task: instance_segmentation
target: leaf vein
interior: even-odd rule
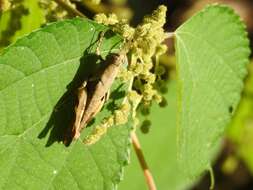
[[[191,37],[199,40],[199,41],[203,41],[204,42],[212,49],[213,49],[216,54],[217,55],[219,56],[223,63],[223,65],[228,67],[234,74],[238,79],[242,79],[241,78],[230,64],[226,64],[228,63],[224,60],[224,57],[220,55],[220,53],[216,50],[219,49],[214,47],[216,46],[214,46],[209,42],[205,39],[201,38],[200,38],[193,34],[189,32],[181,32],[183,31],[177,33],[185,34],[191,36]]]

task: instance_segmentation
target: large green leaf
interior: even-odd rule
[[[109,28],[84,19],[74,19],[51,24],[19,40],[14,44],[4,50],[0,58],[0,189],[12,190],[23,189],[31,190],[48,189],[82,189],[89,190],[114,189],[121,178],[123,165],[128,161],[129,127],[125,126],[113,127],[97,144],[90,146],[85,146],[81,140],[75,141],[68,148],[56,141],[61,141],[65,130],[70,124],[74,116],[74,92],[87,75],[95,71],[95,65],[100,66],[95,53],[98,42],[99,33]],[[94,123],[82,133],[82,140],[99,121],[110,114],[112,109],[119,104],[127,86],[119,81],[114,84],[111,95],[115,101],[109,101],[98,115]],[[118,51],[122,38],[108,31],[103,40],[100,49],[103,56]]]
[[[176,144],[176,103],[176,81],[174,80],[169,82],[168,88],[168,92],[165,96],[167,103],[167,107],[162,108],[157,105],[153,105],[150,111],[151,115],[147,118],[151,121],[151,126],[149,134],[142,134],[138,127],[137,133],[141,143],[144,154],[155,180],[158,189],[165,190],[167,189],[172,190],[180,190],[185,188],[190,182],[185,178],[181,174],[178,170],[177,160],[176,157],[177,153]],[[130,163],[126,168],[124,179],[119,185],[119,190],[136,190],[147,189],[147,185],[143,175],[143,172],[140,166],[135,154],[131,154],[131,158]]]
[[[183,171],[188,177],[195,177],[209,167],[210,160],[217,147],[225,128],[230,120],[233,113],[240,99],[240,94],[243,87],[243,80],[247,72],[246,68],[250,51],[249,44],[245,30],[245,26],[231,8],[225,6],[215,5],[211,5],[193,17],[176,30],[176,48],[178,80],[178,90],[179,96],[178,107],[178,125],[179,161]]]

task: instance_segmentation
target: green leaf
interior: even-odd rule
[[[78,190],[82,189],[89,190],[114,189],[121,178],[123,165],[127,164],[129,141],[129,129],[128,125],[111,128],[99,142],[91,146],[85,146],[81,140],[74,141],[69,147],[65,147],[61,142],[66,129],[71,123],[74,116],[75,91],[87,75],[96,72],[95,68],[101,64],[95,52],[98,42],[99,33],[109,29],[86,19],[77,19],[51,24],[19,40],[14,44],[4,50],[0,58],[0,189],[12,190],[23,189],[69,189]],[[113,108],[121,103],[127,85],[119,81],[114,83],[111,95],[115,101],[110,100],[96,118],[94,123],[84,130],[81,139],[88,135],[94,126],[106,116],[110,115]],[[113,52],[117,52],[122,41],[121,37],[111,32],[107,32],[100,48],[103,57]]]
[[[184,189],[191,183],[178,172],[177,160],[176,157],[177,153],[176,144],[176,103],[176,81],[174,80],[169,82],[168,88],[168,92],[165,96],[167,103],[167,107],[162,108],[157,105],[152,105],[148,118],[151,122],[151,126],[148,134],[143,134],[140,130],[140,128],[137,128],[137,134],[139,138],[146,160],[153,175],[156,184],[158,189],[180,190]],[[147,189],[147,185],[145,180],[140,166],[135,154],[131,154],[131,158],[130,163],[126,168],[124,179],[119,185],[119,190],[134,190]],[[143,116],[141,120],[145,119]]]
[[[249,66],[249,74],[246,81],[245,82],[245,87],[243,93],[242,100],[241,100],[237,110],[227,131],[227,137],[233,144],[235,148],[235,152],[236,156],[240,157],[248,167],[248,170],[249,168],[252,174],[253,172],[253,148],[252,150],[253,144],[253,126],[252,128],[253,122],[253,102],[252,98],[253,92],[253,69],[252,62]]]
[[[178,121],[179,161],[183,171],[188,177],[194,177],[198,175],[208,168],[212,156],[217,149],[225,128],[229,122],[234,111],[240,99],[240,94],[243,87],[243,80],[247,72],[246,67],[250,53],[248,40],[244,25],[240,19],[231,8],[225,6],[215,5],[211,5],[193,17],[176,30],[176,48],[178,80],[178,94],[179,98],[178,105]]]

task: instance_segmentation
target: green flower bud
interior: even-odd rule
[[[149,120],[144,120],[141,125],[140,130],[141,128],[142,133],[147,134],[149,132],[151,125],[151,121]]]

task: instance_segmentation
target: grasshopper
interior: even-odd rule
[[[109,65],[106,67],[99,77],[100,79],[97,83],[91,96],[89,93],[88,94],[84,85],[78,89],[78,105],[77,105],[75,110],[76,114],[76,116],[72,132],[73,136],[74,139],[78,139],[82,130],[88,123],[101,109],[102,108],[106,98],[106,96],[112,85],[112,84],[116,77],[119,71],[121,65],[125,56],[124,54],[112,54],[111,57]]]
[[[106,66],[103,70],[97,77],[99,79],[92,91],[88,93],[86,89],[92,89],[88,87],[93,84],[88,82],[84,82],[82,86],[78,90],[78,103],[75,109],[75,118],[74,123],[72,127],[72,139],[78,139],[83,128],[85,128],[88,123],[102,108],[109,90],[119,71],[121,65],[126,54],[122,52],[118,54],[114,54],[110,55],[108,59],[107,58],[105,62]],[[101,32],[99,35],[98,45],[96,51],[99,56],[100,54],[100,48],[105,32]]]
[[[105,101],[105,98],[107,93],[111,87],[119,71],[119,70],[124,58],[125,58],[125,54],[121,53],[119,54],[112,54],[106,61],[108,64],[99,77],[100,79],[95,86],[93,93],[90,96],[90,94],[86,92],[86,88],[83,87],[79,88],[78,97],[78,104],[75,111],[76,112],[76,116],[74,124],[72,130],[73,137],[74,139],[78,139],[82,130],[88,123],[101,109]]]
[[[78,103],[75,108],[75,118],[73,126],[73,128],[78,128],[82,119],[85,109],[87,100],[87,93],[86,88],[87,82],[85,81],[82,85],[82,86],[78,88],[77,94],[78,98]]]

